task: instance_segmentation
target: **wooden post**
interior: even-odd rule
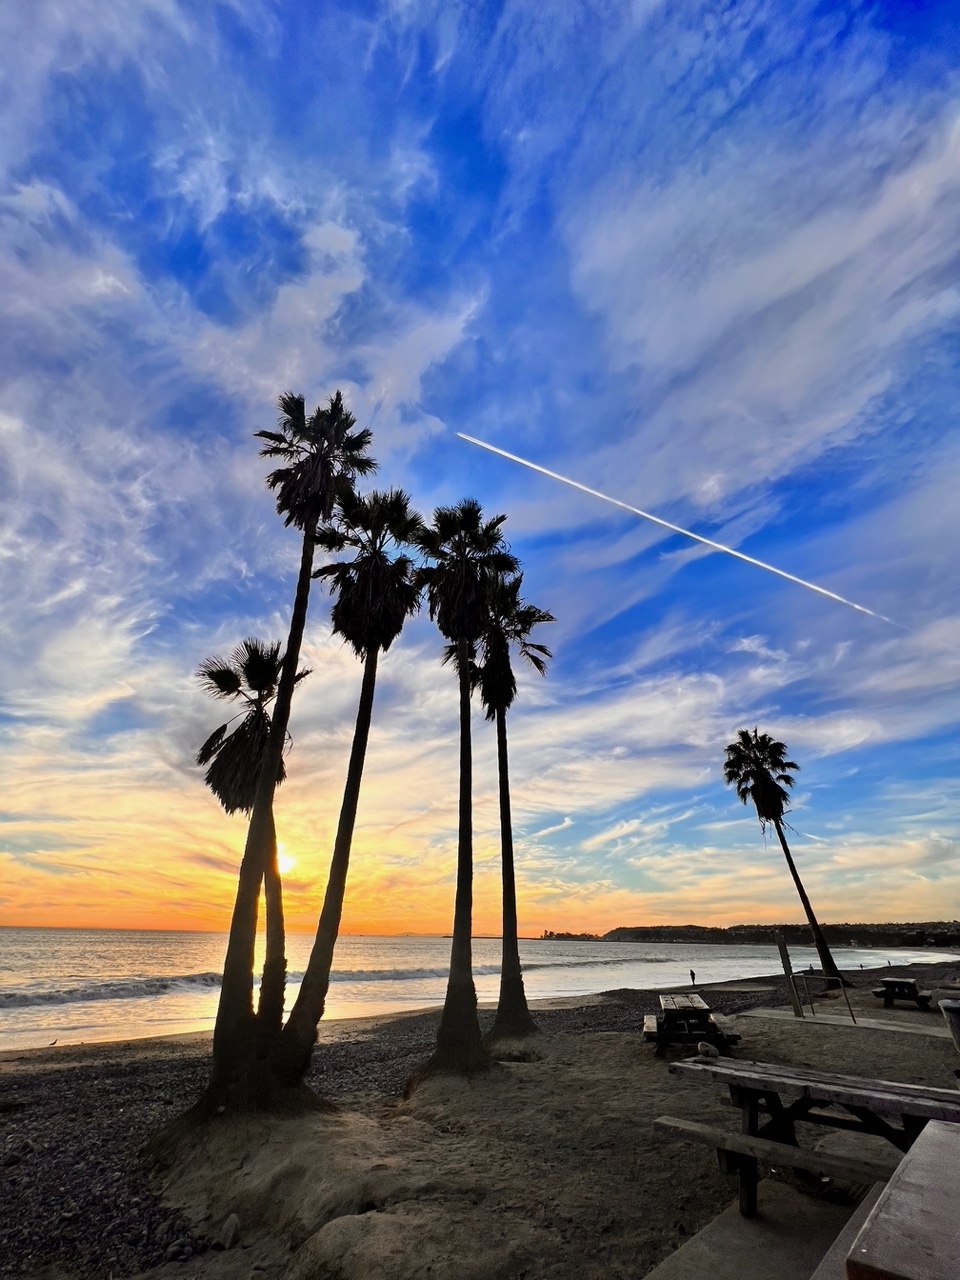
[[[794,981],[792,966],[788,950],[781,931],[775,930],[775,937],[787,982],[789,994],[795,1017],[804,1018],[804,1013]]]
[[[757,1158],[749,1155],[739,1154],[737,1160],[739,1175],[739,1209],[742,1216],[749,1217],[756,1217],[758,1205],[758,1180],[759,1170]],[[758,1098],[756,1093],[751,1090],[730,1086],[731,1100],[741,1109],[741,1132],[756,1137],[758,1126]]]

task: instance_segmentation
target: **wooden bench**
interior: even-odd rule
[[[669,1071],[689,1078],[727,1084],[732,1102],[741,1110],[741,1134],[733,1134],[665,1116],[656,1122],[661,1131],[670,1130],[696,1141],[710,1142],[721,1154],[721,1166],[739,1174],[741,1213],[748,1217],[757,1213],[758,1160],[871,1183],[889,1171],[889,1166],[860,1158],[852,1160],[799,1148],[794,1127],[799,1122],[884,1136],[900,1154],[909,1150],[930,1119],[960,1123],[960,1095],[953,1091],[824,1073],[767,1063],[698,1058],[670,1064]],[[780,1094],[797,1095],[786,1103]]]
[[[742,1165],[741,1157],[762,1161],[774,1167],[791,1167],[824,1177],[836,1178],[856,1183],[871,1184],[880,1179],[886,1181],[897,1167],[899,1156],[892,1153],[889,1159],[875,1158],[845,1157],[740,1133],[733,1133],[689,1120],[662,1115],[654,1120],[654,1131],[710,1145],[716,1148],[721,1170],[726,1173],[739,1173]]]
[[[662,1056],[669,1044],[694,1044],[705,1041],[715,1045],[721,1054],[728,1054],[730,1045],[739,1042],[740,1035],[732,1031],[730,1020],[712,1012],[701,996],[694,994],[663,995],[659,997],[661,1008],[661,1015],[644,1015],[643,1033],[644,1040],[656,1042],[655,1056]]]
[[[881,987],[872,990],[872,994],[879,999],[883,999],[885,1009],[891,1008],[895,1000],[905,1000],[915,1002],[920,1009],[927,1009],[930,1005],[933,992],[920,990],[915,979],[893,977],[881,979]]]

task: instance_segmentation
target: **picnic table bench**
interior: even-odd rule
[[[929,991],[923,991],[919,989],[916,979],[895,977],[881,978],[881,987],[873,989],[872,993],[875,997],[883,999],[885,1009],[892,1008],[894,1000],[907,1000],[915,1002],[920,1009],[927,1009],[930,1005],[933,994]]]
[[[730,1133],[698,1122],[666,1116],[655,1119],[654,1129],[715,1146],[721,1169],[739,1174],[740,1212],[749,1217],[757,1212],[758,1161],[863,1183],[887,1180],[900,1156],[892,1154],[890,1159],[839,1156],[798,1146],[795,1128],[797,1121],[882,1136],[901,1154],[909,1150],[930,1119],[960,1123],[960,1094],[951,1090],[922,1087],[756,1062],[693,1059],[670,1064],[669,1071],[687,1078],[728,1085],[731,1101],[741,1112],[741,1133]],[[780,1094],[797,1095],[786,1103]]]
[[[660,994],[661,1011],[660,1015],[644,1015],[643,1038],[656,1043],[655,1056],[662,1056],[668,1044],[695,1044],[703,1040],[715,1045],[721,1054],[728,1055],[730,1045],[739,1042],[740,1036],[732,1031],[729,1020],[713,1012],[701,996],[694,994]]]

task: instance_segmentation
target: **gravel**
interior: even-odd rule
[[[209,1043],[181,1044],[177,1054],[146,1055],[135,1045],[89,1046],[91,1060],[60,1068],[51,1063],[0,1073],[0,1276],[24,1278],[54,1267],[79,1280],[125,1277],[220,1246],[220,1224],[212,1224],[210,1236],[164,1205],[142,1165],[139,1150],[149,1134],[190,1105],[204,1088],[209,1066]],[[400,1098],[407,1077],[430,1056],[436,1032],[436,1013],[401,1017],[360,1032],[342,1032],[317,1050],[309,1082],[321,1095],[335,1100],[374,1094],[386,1101]],[[659,1009],[656,991],[616,990],[598,1004],[535,1011],[543,1032],[577,1034],[607,1031],[636,1032],[644,1014]],[[785,1005],[788,1001],[785,980],[770,978],[762,991],[710,991],[710,1004],[716,1011],[729,1014],[760,1005]],[[923,981],[932,984],[956,966],[929,966]],[[857,973],[852,980],[859,986],[872,985],[878,973]],[[890,967],[884,975],[917,973]],[[480,1021],[489,1026],[493,1014],[484,1011]]]

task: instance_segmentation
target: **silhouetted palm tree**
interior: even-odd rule
[[[326,892],[314,944],[301,986],[281,1037],[282,1074],[289,1084],[298,1082],[305,1075],[324,1008],[343,905],[353,835],[372,714],[379,654],[388,650],[419,601],[412,560],[403,551],[422,534],[423,524],[404,492],[398,489],[339,500],[336,523],[319,529],[317,544],[330,553],[353,552],[352,558],[325,565],[313,576],[327,578],[335,598],[331,613],[334,632],[344,638],[364,664],[354,737]]]
[[[275,697],[282,664],[279,641],[270,645],[250,637],[237,646],[229,657],[215,656],[203,662],[196,673],[203,688],[214,698],[243,702],[244,710],[214,731],[200,749],[196,757],[198,766],[210,765],[204,779],[227,813],[252,810],[259,774],[270,731],[270,718],[267,709]],[[264,866],[263,877],[267,939],[257,1018],[260,1022],[281,1017],[286,973],[285,938],[281,882],[277,864],[276,837],[271,808],[271,847]],[[281,756],[277,777],[277,786],[285,779],[285,767]],[[304,670],[297,673],[297,683],[310,673]],[[227,732],[236,719],[241,720],[231,732]]]
[[[255,433],[266,442],[260,454],[284,462],[267,477],[267,486],[276,492],[276,506],[286,525],[294,525],[302,534],[301,560],[289,631],[267,743],[264,750],[238,882],[213,1041],[213,1073],[204,1104],[245,1108],[272,1105],[273,1086],[267,1041],[280,1035],[280,1019],[274,1006],[255,1032],[252,997],[254,954],[259,891],[272,846],[272,805],[285,740],[307,612],[318,523],[330,521],[336,500],[352,492],[354,479],[375,469],[376,462],[368,453],[372,433],[356,429],[355,418],[345,407],[339,390],[326,405],[306,416],[303,396],[287,392],[279,398],[278,431]]]
[[[525,602],[521,597],[522,573],[511,576],[499,574],[490,579],[487,622],[479,640],[476,682],[487,719],[496,722],[497,740],[502,863],[502,957],[500,992],[495,1021],[487,1041],[534,1034],[537,1028],[527,1005],[519,956],[517,911],[509,777],[506,714],[516,697],[517,685],[511,662],[511,647],[542,676],[546,671],[546,660],[553,656],[546,646],[531,642],[530,635],[537,625],[555,620],[551,614]]]
[[[804,909],[824,975],[843,981],[830,951],[798,873],[783,832],[782,820],[789,798],[788,789],[794,785],[794,774],[801,766],[786,758],[787,745],[755,730],[751,731],[739,729],[736,740],[726,747],[724,778],[726,784],[735,786],[738,798],[745,804],[752,799],[762,828],[769,822],[773,824]]]
[[[485,521],[479,502],[466,498],[454,507],[436,508],[432,524],[421,532],[418,543],[428,562],[418,573],[417,581],[426,591],[429,610],[442,635],[456,647],[460,697],[460,772],[457,879],[449,977],[435,1053],[416,1078],[435,1072],[472,1073],[487,1067],[489,1058],[481,1043],[475,988],[472,975],[472,759],[470,722],[471,662],[488,617],[490,579],[496,575],[516,572],[519,563],[508,550],[501,534],[504,514]]]

